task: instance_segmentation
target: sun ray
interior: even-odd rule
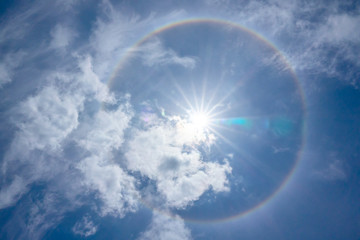
[[[202,111],[206,111],[207,109],[208,108],[204,109],[204,105],[206,93],[207,83],[207,78],[203,78],[202,90],[201,97],[201,103],[200,110]]]
[[[231,129],[231,127],[218,124],[211,124],[209,127],[210,130],[213,131],[214,131],[214,129],[224,130],[227,131],[231,131],[231,132],[240,134],[245,135],[245,132],[243,131],[237,130],[239,129],[235,129],[232,127]]]
[[[241,150],[228,139],[225,137],[219,132],[213,128],[210,128],[210,129],[215,135],[215,136],[219,137],[226,143],[237,151],[239,151]]]
[[[196,89],[194,85],[194,83],[195,82],[191,81],[191,87],[193,95],[193,98],[195,103],[195,107],[196,111],[201,111],[201,108],[200,110],[199,105]]]
[[[177,83],[178,82],[173,81],[175,82],[173,82],[175,86],[185,101],[190,109],[190,111],[194,111],[193,105],[192,105],[190,101],[186,96],[186,95],[182,89]]]
[[[216,95],[217,95],[218,90],[222,88],[219,87],[223,84],[225,78],[224,77],[224,72],[221,73],[220,81],[218,81],[218,82],[215,88],[214,87],[215,91],[212,94],[210,98],[207,106],[206,107],[208,110],[212,104],[214,100]]]

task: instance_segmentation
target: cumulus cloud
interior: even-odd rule
[[[80,89],[83,93],[84,94],[91,94],[90,98],[91,97],[100,102],[114,103],[115,99],[114,98],[109,92],[107,86],[100,80],[99,75],[95,73],[94,69],[93,58],[88,55],[80,59],[79,64],[80,69],[82,70],[82,74],[78,77],[76,83],[79,85],[75,85],[76,89]]]
[[[73,226],[72,230],[74,233],[75,234],[80,235],[84,237],[87,237],[95,234],[96,233],[98,228],[91,220],[89,216],[85,216]]]
[[[14,186],[11,193],[14,197],[8,199],[13,201],[8,203],[8,205],[14,204],[26,190],[28,185],[39,179],[46,178],[63,168],[59,168],[59,162],[55,160],[61,150],[63,140],[78,126],[78,114],[77,103],[69,96],[61,94],[58,90],[53,87],[46,87],[35,96],[30,97],[26,100],[18,105],[14,111],[16,115],[15,123],[18,129],[8,151],[5,154],[2,164],[2,172],[7,182],[11,181],[10,186]],[[13,175],[18,175],[20,177],[12,178]]]
[[[112,149],[116,149],[124,142],[124,138],[123,134],[129,123],[132,117],[132,110],[131,110],[128,102],[126,102],[113,111],[105,111],[101,110],[97,112],[93,118],[84,123],[80,126],[78,131],[76,140],[80,146],[93,154],[100,155],[109,153]]]
[[[170,216],[162,215],[158,213],[155,213],[151,223],[147,230],[141,234],[138,240],[150,240],[154,239],[161,240],[188,240],[192,239],[190,230],[185,226],[184,221],[180,217],[176,216]]]
[[[95,156],[89,159],[101,159],[105,157],[111,159],[108,152],[122,144],[123,138],[122,133],[132,115],[124,110],[129,107],[120,104],[114,111],[108,113],[100,111],[94,121],[89,120],[88,113],[84,108],[84,104],[89,101],[115,103],[114,97],[108,93],[106,85],[102,83],[92,69],[91,58],[87,57],[79,58],[77,71],[64,74],[55,74],[49,77],[48,86],[44,87],[32,96],[21,102],[12,110],[14,123],[17,130],[9,148],[5,154],[2,164],[2,172],[5,180],[0,193],[3,208],[12,205],[26,192],[28,186],[38,180],[47,181],[57,177],[65,177],[73,173],[68,169],[78,163],[82,159],[74,159],[64,156],[66,146],[71,142],[77,142],[79,146]],[[83,164],[84,168],[88,168],[95,174],[101,174],[101,167],[95,168],[96,163],[92,164]],[[82,192],[81,188],[71,190],[77,193]],[[91,186],[98,184],[94,179]],[[115,172],[122,172],[115,167]],[[86,131],[86,136],[80,132]],[[58,183],[63,180],[57,179]],[[14,174],[19,176],[13,178]],[[90,178],[89,174],[85,176]],[[80,119],[80,115],[84,117]],[[57,189],[62,191],[65,189]]]
[[[51,38],[49,42],[49,47],[41,50],[42,58],[53,48],[61,48],[70,55],[65,60],[61,58],[59,64],[49,65],[37,75],[30,75],[29,78],[39,78],[37,89],[29,97],[22,96],[22,101],[14,105],[10,112],[11,116],[10,120],[16,128],[13,138],[3,158],[1,167],[2,173],[0,196],[0,208],[5,208],[18,203],[18,208],[26,207],[32,214],[26,214],[31,220],[24,220],[20,227],[24,229],[23,238],[40,239],[46,230],[57,224],[62,218],[64,213],[76,206],[92,203],[77,202],[78,196],[87,196],[94,192],[100,203],[99,214],[103,216],[109,214],[122,217],[129,211],[136,211],[137,205],[138,193],[136,189],[136,179],[130,175],[116,163],[113,157],[113,151],[117,149],[123,144],[124,138],[123,134],[132,116],[130,106],[127,100],[116,98],[110,93],[108,89],[94,69],[94,58],[87,54],[82,54],[68,49],[73,39],[73,32],[67,26],[58,24],[49,30]],[[4,56],[0,65],[1,85],[10,82],[12,77],[12,72],[21,62],[24,52],[9,53]],[[27,191],[40,182],[47,183],[43,193],[48,196],[39,202],[27,202]],[[31,10],[25,12],[13,21],[21,23],[33,18],[44,6],[35,5]],[[23,209],[11,218],[4,232],[11,232],[11,224],[24,217],[27,212]],[[16,38],[20,41],[21,37],[32,32],[24,31],[6,38]],[[103,103],[113,106],[111,110],[100,110]],[[35,56],[39,53],[37,48],[32,46],[29,52],[33,51]],[[2,28],[0,35],[9,30]],[[57,206],[58,204],[65,207],[61,210]],[[4,37],[1,42],[7,41]],[[99,54],[101,49],[96,49]],[[74,180],[70,183],[69,179]]]
[[[77,127],[78,123],[78,105],[71,96],[67,96],[60,93],[53,87],[47,87],[41,91],[38,95],[29,98],[19,106],[18,111],[20,120],[17,124],[19,131],[16,139],[17,143],[15,144],[25,150],[30,151],[36,149],[41,150],[48,146],[51,149],[55,149],[59,147],[61,142],[71,131]]]
[[[113,159],[112,151],[117,149],[124,143],[124,130],[127,128],[132,117],[132,111],[126,98],[123,103],[118,106],[115,110],[111,111],[100,110],[90,119],[88,119],[82,123],[74,134],[74,139],[80,147],[86,151],[89,156],[80,161],[76,167],[80,170],[84,177],[82,182],[83,186],[98,193],[98,197],[104,201],[100,211],[102,215],[112,214],[122,217],[129,211],[134,211],[137,207],[138,193],[136,189],[136,179],[125,172]]]
[[[135,211],[137,209],[139,194],[135,185],[136,181],[135,178],[129,175],[121,168],[117,165],[104,163],[104,159],[94,156],[83,160],[78,166],[78,167],[84,175],[84,185],[98,193],[98,197],[102,200],[102,204],[100,212],[102,216],[110,214],[115,216],[124,217],[127,212]]]
[[[5,173],[16,172],[26,178],[16,177],[7,188],[3,187],[0,193],[0,199],[1,207],[7,207],[16,203],[27,190],[29,185],[36,180],[46,181],[49,188],[45,193],[44,199],[34,205],[30,205],[31,211],[30,219],[24,223],[23,238],[40,239],[46,230],[57,225],[62,218],[64,213],[76,207],[87,203],[76,200],[80,197],[95,193],[96,198],[100,200],[100,207],[99,214],[103,216],[109,214],[120,217],[124,216],[127,212],[136,210],[139,197],[135,186],[136,182],[135,178],[130,176],[114,162],[111,151],[119,147],[123,141],[123,132],[131,118],[131,114],[128,105],[124,103],[114,110],[109,112],[101,111],[97,112],[93,121],[86,119],[79,121],[77,127],[69,133],[65,142],[64,135],[58,134],[57,137],[44,135],[37,136],[35,129],[30,135],[32,127],[22,138],[29,141],[38,136],[40,144],[34,146],[30,144],[21,146],[28,153],[23,156],[18,154],[12,160],[18,159],[26,165],[26,172],[21,171],[22,165],[18,162],[9,170]],[[82,154],[67,158],[63,152],[67,143],[77,143],[76,147],[78,152],[84,149],[86,158],[81,158]],[[91,234],[94,228],[89,229],[89,222],[84,228],[83,235]],[[79,223],[75,228],[78,234],[83,223]],[[53,127],[52,124],[42,124],[46,128]],[[23,218],[24,212],[20,212],[18,217]],[[20,147],[16,141],[13,146]],[[53,112],[57,112],[55,106]],[[62,205],[61,209],[56,205]],[[47,121],[52,118],[46,117]],[[49,194],[50,188],[53,193]],[[65,133],[65,130],[58,132]],[[38,152],[34,156],[33,152]],[[48,154],[55,151],[52,155]]]
[[[0,207],[4,208],[13,205],[18,202],[33,185],[39,182],[46,182],[44,193],[47,197],[35,205],[27,205],[31,209],[30,221],[26,220],[22,226],[24,238],[39,239],[50,228],[57,225],[67,211],[84,204],[92,204],[78,201],[79,196],[86,196],[95,193],[96,199],[100,201],[99,214],[103,216],[109,214],[122,217],[128,212],[137,210],[138,192],[136,188],[136,179],[131,176],[114,161],[113,152],[123,144],[125,131],[132,117],[132,111],[128,101],[128,97],[116,99],[108,92],[106,85],[101,82],[98,77],[92,70],[91,57],[79,57],[78,66],[75,72],[64,74],[58,73],[48,77],[46,86],[14,107],[12,111],[17,130],[10,146],[6,153],[2,163],[3,180],[0,193]],[[93,112],[84,107],[87,103],[100,106],[104,101],[112,105],[112,110],[103,110],[99,109]],[[71,144],[73,153],[69,154],[68,149]],[[23,213],[19,212],[18,217],[23,218]],[[62,209],[57,208],[57,204],[63,205]],[[26,205],[22,200],[18,206]],[[16,221],[15,217],[9,223]],[[39,205],[41,209],[36,210]]]
[[[231,168],[226,160],[221,164],[217,162],[207,162],[203,161],[201,152],[191,145],[201,142],[204,139],[202,135],[199,139],[198,133],[187,123],[175,118],[175,122],[166,120],[166,121],[159,120],[157,124],[150,127],[144,130],[137,130],[134,132],[133,139],[128,142],[128,149],[125,154],[127,161],[127,166],[129,170],[138,171],[144,176],[156,182],[157,191],[165,197],[165,204],[169,207],[183,208],[195,201],[206,191],[211,189],[215,192],[229,191],[227,174],[231,173]]]
[[[56,78],[57,84],[61,85],[58,81],[65,81],[62,83],[68,85],[66,91],[54,85],[46,86],[37,94],[20,103],[14,110],[16,118],[14,120],[18,130],[12,143],[11,148],[6,155],[5,160],[9,160],[19,158],[26,158],[26,154],[30,151],[37,150],[45,150],[53,151],[61,148],[61,143],[79,124],[78,120],[79,112],[83,111],[83,107],[84,103],[87,98],[93,98],[99,101],[113,101],[113,97],[109,95],[106,86],[100,82],[91,69],[91,59],[88,57],[79,62],[81,72],[73,75],[70,79],[66,78],[62,79]]]

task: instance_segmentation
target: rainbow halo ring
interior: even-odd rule
[[[286,186],[298,165],[304,145],[305,123],[305,105],[304,96],[298,80],[291,66],[280,51],[271,43],[258,34],[238,24],[218,19],[189,19],[165,25],[149,33],[132,46],[117,65],[108,84],[111,91],[131,95],[131,103],[139,114],[137,128],[152,128],[159,122],[175,122],[177,129],[177,137],[187,139],[183,147],[183,152],[197,151],[202,162],[222,162],[226,160],[231,166],[232,172],[227,174],[227,191],[217,191],[215,186],[211,185],[203,194],[185,206],[177,207],[167,206],[165,211],[157,203],[144,196],[141,201],[151,209],[178,214],[188,221],[203,222],[224,221],[238,218],[265,206]],[[171,159],[172,170],[183,166],[175,159]]]

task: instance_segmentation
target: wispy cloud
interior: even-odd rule
[[[66,48],[71,42],[75,36],[75,33],[68,27],[58,24],[51,30],[50,34],[52,38],[50,43],[50,47],[53,48],[57,49]]]
[[[90,41],[89,45],[94,53],[94,60],[95,72],[104,80],[108,80],[112,72],[123,57],[124,58],[129,52],[134,51],[133,46],[152,29],[164,23],[174,21],[183,18],[186,14],[180,10],[176,10],[164,15],[159,15],[155,17],[155,13],[147,16],[141,16],[133,12],[130,14],[122,11],[116,8],[108,1],[103,1],[101,4],[101,13],[97,18],[92,32],[90,37]],[[148,50],[147,56],[144,56],[144,60],[151,60],[151,53],[155,64],[170,62],[180,64],[189,67],[193,67],[195,61],[189,57],[179,57],[176,53],[171,50],[165,50],[161,48],[161,44],[157,43],[154,47],[158,47],[156,49],[142,49],[144,50]],[[161,59],[155,58],[156,53],[160,55]],[[140,49],[135,49],[138,54]]]
[[[103,1],[101,5],[102,14],[97,17],[95,25],[90,37],[90,48],[94,51],[95,71],[99,76],[105,80],[109,78],[112,70],[114,70],[114,64],[118,63],[125,54],[128,48],[137,41],[150,25],[152,20],[152,16],[150,16],[146,19],[140,19],[138,15],[134,14],[129,16],[116,9],[107,1]]]
[[[256,31],[277,45],[290,61],[290,62],[297,72],[308,73],[326,74],[332,77],[339,77],[339,80],[347,82],[356,86],[359,86],[357,71],[343,71],[341,65],[345,61],[353,68],[358,68],[360,64],[359,58],[354,57],[354,52],[358,52],[360,47],[360,36],[357,30],[359,24],[358,9],[351,2],[331,1],[310,2],[301,0],[289,2],[280,0],[272,1],[259,1],[241,2],[219,1],[205,1],[211,8],[215,7],[219,10],[216,15],[239,23]],[[330,50],[333,54],[329,55]]]
[[[345,166],[344,162],[338,159],[332,158],[330,158],[330,161],[326,167],[320,170],[315,171],[314,174],[317,177],[323,180],[328,181],[345,181],[348,177],[345,170]]]
[[[142,54],[142,58],[145,65],[150,66],[162,65],[177,64],[190,69],[194,68],[196,64],[196,60],[194,58],[190,57],[180,57],[174,50],[170,49],[165,49],[159,39],[155,37],[150,40],[140,47],[140,51]]]
[[[14,73],[17,67],[21,64],[22,60],[26,55],[24,51],[17,51],[19,52],[14,52],[5,54],[1,60],[0,63],[0,89],[6,84],[12,81]]]
[[[63,196],[57,191],[54,192],[50,190],[44,191],[39,190],[37,193],[28,194],[14,210],[11,217],[3,227],[0,233],[0,238],[15,239],[17,238],[22,239],[43,239],[48,229],[52,228],[58,225],[63,218],[65,213],[71,211],[77,205],[76,199],[69,199],[65,202]],[[69,200],[73,202],[70,204]]]
[[[75,234],[80,235],[84,237],[87,237],[95,234],[96,233],[98,228],[91,220],[89,216],[85,216],[73,226],[72,230]]]
[[[10,185],[7,186],[2,188],[0,192],[0,209],[8,207],[12,205],[17,202],[22,195],[27,191],[27,187],[26,186],[23,182],[22,178],[16,175]]]

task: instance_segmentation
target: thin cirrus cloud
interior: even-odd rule
[[[314,172],[314,176],[324,181],[331,181],[329,182],[336,181],[346,181],[348,177],[346,171],[346,161],[338,159],[333,156],[329,156],[329,162],[326,167],[323,168]]]
[[[89,216],[85,216],[73,226],[72,230],[75,234],[80,235],[84,237],[88,237],[95,234],[96,233],[98,228],[93,222],[90,218]]]
[[[5,54],[1,60],[0,63],[0,88],[2,88],[5,84],[9,83],[13,80],[13,76],[15,73],[16,69],[20,64],[22,61],[22,57],[23,59],[26,55],[27,54],[23,51],[16,51],[18,52],[13,52]]]
[[[2,188],[0,192],[0,209],[5,208],[10,206],[17,202],[18,200],[26,190],[27,190],[22,178],[16,175],[10,185],[7,186]]]
[[[52,38],[50,45],[51,48],[59,48],[61,49],[67,47],[71,42],[75,36],[75,35],[70,28],[59,24],[52,29],[50,33]]]
[[[238,4],[225,1],[205,1],[211,9],[215,6],[218,11],[227,16],[227,19],[237,22],[262,33],[267,38],[273,42],[278,46],[281,46],[282,51],[290,61],[295,70],[302,73],[323,73],[333,77],[341,77],[341,80],[349,83],[358,86],[359,82],[353,80],[357,78],[356,71],[349,71],[344,73],[341,69],[341,64],[346,60],[350,66],[358,67],[360,64],[359,58],[354,55],[360,47],[359,36],[357,28],[359,22],[358,9],[354,8],[350,13],[345,10],[353,7],[351,2],[333,1],[310,2],[301,0],[289,2],[285,1],[251,1],[247,3],[243,3],[239,9]],[[327,55],[330,48],[335,53],[331,56]]]
[[[116,64],[130,52],[134,49],[130,48],[142,37],[147,34],[150,29],[158,25],[162,25],[162,22],[171,22],[186,16],[185,12],[180,10],[172,11],[168,14],[155,17],[153,13],[142,19],[138,14],[131,14],[129,15],[117,10],[112,4],[107,1],[102,1],[101,6],[103,15],[98,16],[94,25],[95,26],[90,35],[90,40],[89,44],[90,48],[94,53],[94,70],[105,82],[110,78]],[[135,49],[135,51],[140,53],[145,63],[151,65],[151,59],[156,64],[163,63],[180,64],[187,67],[194,67],[195,61],[189,57],[179,57],[173,50],[164,50],[160,41],[154,41],[153,44],[154,49],[149,48]]]
[[[196,65],[196,60],[193,58],[187,56],[181,57],[174,51],[170,49],[165,49],[161,42],[158,38],[153,38],[141,46],[140,49],[142,59],[145,65],[150,66],[176,64],[180,65],[186,68],[193,69]]]

